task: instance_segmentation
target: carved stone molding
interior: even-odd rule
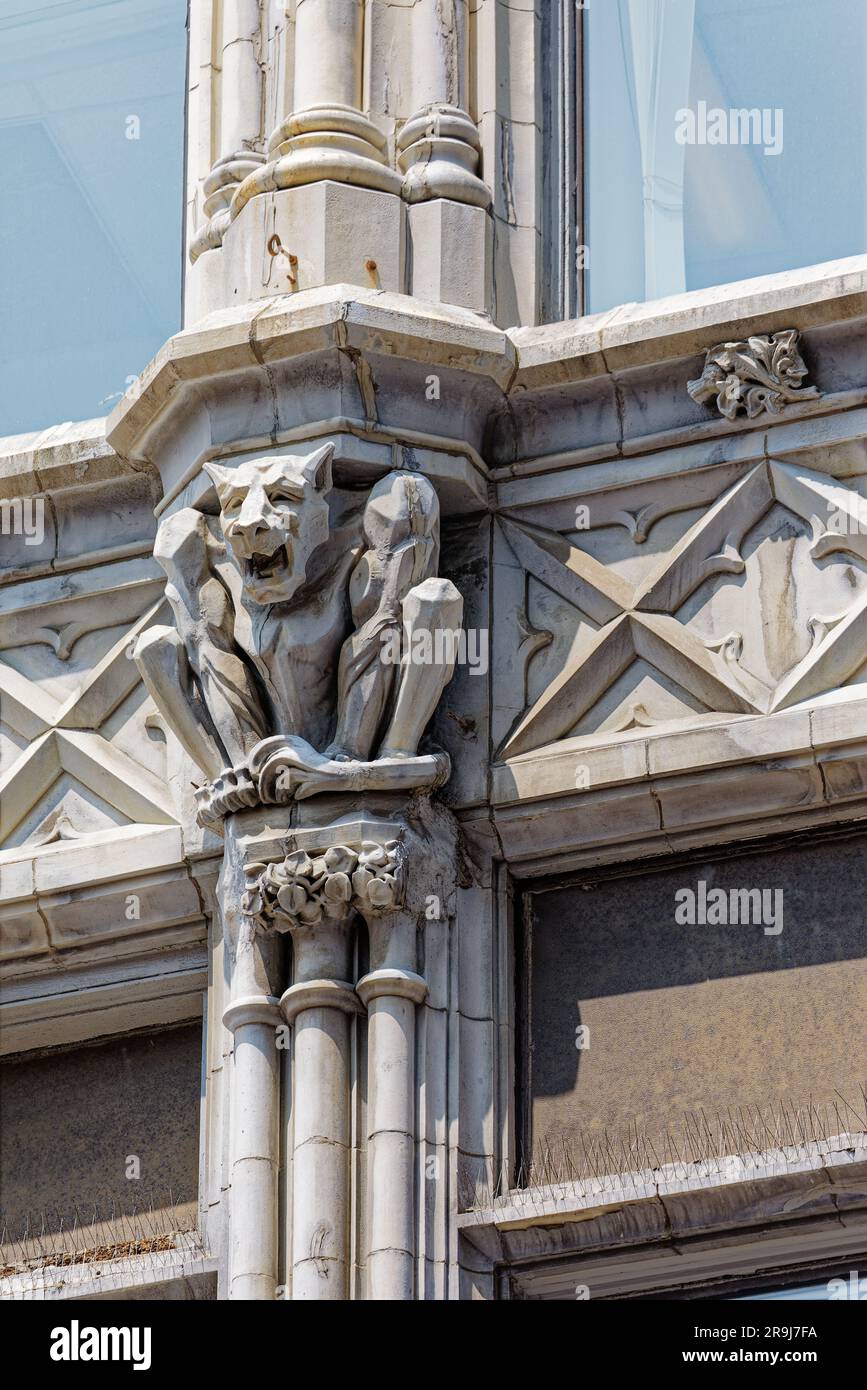
[[[353,759],[337,760],[318,753],[302,739],[276,736],[257,745],[244,765],[227,769],[195,793],[199,824],[218,826],[223,817],[238,810],[260,805],[285,805],[320,793],[339,792],[349,795],[367,792],[433,790],[443,785],[449,778],[450,760],[444,752],[397,758],[381,757],[373,761]]]
[[[345,1014],[351,1015],[363,1012],[361,1000],[350,982],[326,978],[302,981],[289,987],[283,994],[280,1001],[280,1009],[286,1024],[292,1025],[300,1014],[309,1009],[336,1009]]]
[[[313,801],[267,813],[263,808],[242,812],[226,825],[227,844],[234,844],[242,826],[256,826],[256,834],[247,838],[230,886],[228,877],[223,892],[231,897],[231,910],[239,913],[243,934],[256,933],[260,940],[287,931],[322,942],[332,930],[351,930],[353,913],[363,916],[378,943],[389,939],[389,923],[403,917],[414,921],[424,917],[431,893],[435,895],[443,918],[452,913],[458,855],[455,824],[449,812],[422,793],[402,801],[392,796],[378,800],[391,808],[387,814],[342,804],[342,798],[323,815]]]
[[[333,102],[294,112],[274,131],[268,142],[269,162],[250,172],[233,192],[229,216],[233,220],[251,199],[263,193],[269,193],[326,180],[397,194],[400,190],[400,176],[387,162],[387,140],[370,120],[352,106]]]
[[[807,368],[798,350],[799,332],[795,328],[768,335],[751,336],[747,340],[720,344],[709,350],[702,376],[688,382],[688,392],[697,403],[706,403],[715,399],[720,414],[732,421],[741,410],[751,419],[765,411],[778,415],[786,405],[817,399],[820,393],[815,386],[803,387],[801,383],[807,374]]]
[[[375,999],[405,999],[414,1004],[421,1004],[426,998],[429,991],[427,982],[415,972],[394,968],[384,968],[369,973],[358,982],[356,992],[364,1005],[369,1006]]]
[[[205,198],[203,211],[206,219],[191,240],[189,251],[190,259],[193,264],[204,251],[219,248],[222,244],[224,235],[232,219],[231,207],[234,194],[242,183],[265,163],[265,155],[259,151],[243,150],[218,162],[204,180],[202,187]]]
[[[397,143],[400,167],[405,173],[402,188],[403,198],[411,204],[436,198],[444,198],[482,208],[490,207],[492,193],[478,174],[481,147],[477,129],[468,115],[456,106],[437,105],[417,113],[407,121],[401,130]]]

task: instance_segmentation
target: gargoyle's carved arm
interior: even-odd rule
[[[148,690],[186,750],[210,779],[224,767],[241,761],[270,730],[254,677],[234,642],[234,607],[230,594],[213,568],[219,545],[210,533],[207,517],[189,507],[165,519],[158,530],[154,553],[169,579],[166,591],[178,628],[151,628],[140,637],[134,655]]]
[[[386,740],[378,756],[415,755],[423,731],[454,668],[456,641],[462,618],[462,599],[450,581],[435,578],[439,555],[439,506],[434,488],[422,475],[395,472],[386,476],[372,490],[364,515],[364,536],[368,546],[352,576],[350,591],[356,630],[342,646],[338,675],[338,720],[335,739],[327,751],[331,757],[366,760],[373,757],[384,732]],[[424,661],[412,663],[421,648],[412,642],[413,633],[424,628],[431,636]]]

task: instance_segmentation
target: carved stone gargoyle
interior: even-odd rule
[[[374,484],[362,505],[357,491],[333,487],[331,443],[304,457],[270,455],[234,466],[204,465],[218,493],[219,518],[190,507],[165,517],[158,530],[154,554],[168,576],[166,592],[177,626],[149,628],[133,652],[147,688],[182,745],[209,781],[197,793],[199,820],[214,825],[226,814],[256,804],[278,804],[328,791],[409,791],[441,785],[451,770],[445,752],[418,754],[418,744],[454,667],[463,610],[462,597],[450,581],[437,577],[439,554],[439,503],[433,486],[420,474],[395,470]]]

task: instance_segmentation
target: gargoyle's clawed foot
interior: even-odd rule
[[[212,782],[198,789],[195,794],[197,806],[197,818],[202,825],[217,825],[225,815],[256,805],[259,800],[258,788],[246,765],[241,763],[238,767],[226,767]]]

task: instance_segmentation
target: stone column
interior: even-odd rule
[[[230,212],[232,224],[227,242],[230,258],[226,288],[227,301],[341,281],[396,290],[403,290],[403,215],[400,200],[401,177],[389,164],[386,138],[361,111],[364,6],[361,0],[298,0],[295,16],[293,111],[278,124],[267,144],[267,162],[250,172],[233,194]]]
[[[258,147],[262,140],[262,78],[258,51],[260,43],[260,7],[256,0],[223,0],[220,57],[219,97],[216,114],[218,157],[203,183],[205,220],[191,240],[190,257],[193,263],[206,251],[220,247],[230,221],[230,207],[235,190],[251,172],[264,162],[265,155]]]
[[[276,999],[258,995],[240,997],[229,1004],[222,1021],[234,1036],[232,1099],[232,1190],[231,1203],[230,1298],[244,1300],[274,1300],[277,1281],[277,1143],[279,1088],[275,1029],[280,1020]]]
[[[447,915],[453,902],[456,858],[456,830],[450,814],[420,797],[392,821],[393,839],[387,839],[388,825],[376,830],[377,840],[364,845],[364,863],[353,878],[354,900],[369,929],[370,969],[355,988],[368,1010],[367,1206],[366,1219],[366,1299],[404,1301],[416,1297],[416,1259],[418,1247],[417,1116],[419,1081],[416,1066],[417,1009],[428,996],[428,982],[418,973],[419,928],[428,907],[434,904],[438,915]]]
[[[351,983],[352,929],[348,896],[340,896],[349,885],[339,851],[330,851],[318,861],[302,856],[309,866],[308,884],[324,878],[326,893],[333,893],[324,912],[308,909],[304,888],[291,888],[283,894],[294,948],[294,982],[283,994],[280,1007],[287,1023],[294,1025],[293,1162],[291,1237],[292,1300],[346,1300],[349,1296],[350,1250],[350,1022],[361,1006]]]
[[[363,1009],[351,982],[354,908],[358,906],[356,890],[376,875],[360,872],[367,821],[354,816],[295,828],[287,839],[298,847],[280,861],[255,866],[260,872],[246,905],[261,923],[291,935],[294,949],[293,983],[283,994],[280,1005],[284,1019],[294,1027],[294,1057],[292,1135],[291,1267],[293,1300],[346,1300],[350,1295],[350,1197],[351,1191],[350,1028],[352,1016]]]
[[[300,57],[295,73],[294,104],[296,110],[335,107],[339,109],[356,109],[360,106],[363,9],[363,0],[298,0],[296,7],[296,52]]]
[[[444,904],[453,892],[455,856],[454,826],[447,812],[434,810],[426,798],[401,803],[391,796],[392,815],[356,809],[323,824],[293,828],[290,839],[299,847],[282,860],[262,867],[248,904],[260,922],[291,933],[296,950],[294,983],[281,998],[282,1015],[295,1026],[292,1230],[293,1299],[328,1299],[348,1297],[350,1164],[349,1025],[352,1013],[368,1006],[367,1206],[365,1224],[366,1298],[405,1301],[414,1298],[417,1241],[416,1116],[418,1082],[415,1057],[416,1010],[427,994],[427,984],[417,971],[417,930],[430,891]],[[369,931],[371,968],[354,989],[349,982],[351,951],[349,916],[353,909],[365,919]]]
[[[257,812],[227,818],[225,829],[225,851],[218,892],[231,959],[231,998],[222,1019],[234,1038],[231,1093],[230,1145],[231,1188],[230,1207],[229,1297],[240,1300],[274,1300],[276,1292],[278,1247],[277,1231],[279,1072],[276,1029],[282,1020],[272,984],[276,974],[276,943],[273,937],[263,934],[243,911],[245,827]]]
[[[268,141],[269,163],[260,171],[252,173],[236,192],[233,205],[233,217],[253,197],[262,192],[272,192],[332,178],[343,183],[394,192],[399,191],[400,180],[388,164],[385,138],[360,110],[363,0],[299,0],[296,11],[294,109],[277,127]]]
[[[469,81],[467,0],[458,0],[446,7],[438,0],[419,0],[413,12],[413,115],[402,127],[397,142],[400,167],[404,174],[402,195],[410,205],[411,293],[421,298],[452,303],[481,311],[490,311],[492,295],[492,228],[489,213],[491,192],[479,174],[481,144],[476,127],[467,112]]]
[[[363,910],[370,931],[371,971],[358,982],[357,993],[368,1009],[368,1124],[367,1299],[397,1301],[412,1300],[415,1290],[416,1210],[416,1097],[415,1050],[416,1010],[428,993],[427,983],[416,971],[416,918],[403,910],[381,914],[373,907]]]

